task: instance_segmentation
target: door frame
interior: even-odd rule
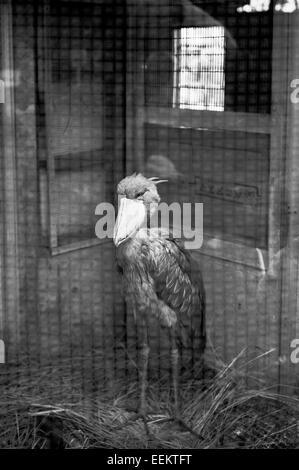
[[[298,49],[299,37],[299,10],[287,16],[287,36],[281,40],[285,40],[288,48],[286,73],[286,89],[287,109],[285,121],[286,162],[285,173],[285,196],[288,203],[288,233],[286,249],[281,251],[280,262],[280,267],[282,275],[281,290],[282,295],[281,306],[280,365],[280,382],[287,386],[299,385],[298,374],[299,364],[292,363],[291,354],[293,350],[292,341],[299,338],[299,298],[298,294],[299,286],[299,247],[298,243],[299,237],[299,193],[298,189],[299,183],[299,167],[298,162],[299,140],[299,103],[292,102],[291,95],[294,90],[291,85],[292,80],[299,78],[299,53]]]

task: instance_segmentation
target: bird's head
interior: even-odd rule
[[[156,185],[167,180],[160,180],[155,177],[151,178],[147,178],[141,174],[136,174],[136,173],[121,180],[117,188],[117,192],[119,203],[118,215],[115,224],[113,237],[115,245],[117,246],[134,236],[140,228],[146,225],[147,221],[157,210],[160,199]]]

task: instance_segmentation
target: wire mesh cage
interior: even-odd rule
[[[0,287],[0,380],[3,390],[0,411],[5,417],[0,427],[0,447],[158,447],[162,448],[247,447],[256,448],[297,447],[298,404],[296,398],[278,393],[290,386],[297,393],[290,343],[298,328],[297,307],[298,273],[297,218],[297,111],[289,93],[290,83],[296,77],[299,61],[296,45],[299,12],[297,2],[244,0],[49,0],[37,1],[6,0],[1,3],[1,67],[0,84],[1,120]],[[180,229],[180,241],[150,225],[151,203],[164,202],[170,209],[170,229]]]

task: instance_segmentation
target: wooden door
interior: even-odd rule
[[[243,351],[242,356],[247,359],[268,353],[249,366],[261,375],[278,384],[281,358],[281,274],[275,257],[286,243],[287,227],[284,188],[285,138],[284,130],[287,99],[286,58],[287,16],[270,11],[248,14],[237,12],[235,2],[230,6],[214,2],[202,2],[202,9],[187,1],[171,2],[149,2],[141,8],[129,1],[130,12],[127,81],[129,88],[127,103],[127,172],[142,171],[148,175],[168,178],[168,185],[158,186],[162,197],[166,202],[204,202],[204,242],[202,248],[193,252],[202,267],[207,293],[208,356],[229,362]],[[222,46],[224,84],[222,90],[214,76],[219,72],[212,58],[206,58],[213,48],[216,56]],[[217,103],[207,96],[209,83],[216,83],[214,93]],[[198,89],[192,100],[189,91],[183,95],[183,87]],[[219,36],[223,40],[219,47]]]
[[[37,263],[37,303],[39,311],[39,332],[36,349],[43,360],[55,362],[73,357],[85,357],[86,367],[79,366],[84,382],[95,387],[100,377],[109,379],[119,369],[115,361],[116,345],[123,332],[123,306],[118,284],[115,280],[116,272],[112,239],[101,240],[96,237],[95,226],[98,219],[95,213],[96,206],[103,201],[113,203],[115,183],[123,176],[123,100],[124,94],[122,76],[124,30],[121,25],[125,20],[124,7],[118,2],[74,1],[50,1],[41,2],[37,9],[37,44],[38,148],[39,210],[40,220],[40,248]],[[114,23],[117,16],[120,22],[116,28]]]

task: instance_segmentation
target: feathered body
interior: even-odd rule
[[[163,230],[151,229],[141,229],[135,236],[117,248],[117,261],[123,276],[123,285],[125,298],[128,305],[132,310],[136,320],[138,316],[144,317],[146,322],[148,316],[156,318],[163,327],[167,327],[175,331],[177,341],[179,345],[187,349],[191,348],[199,353],[204,352],[205,342],[205,293],[201,274],[195,261],[178,240],[174,239]]]

